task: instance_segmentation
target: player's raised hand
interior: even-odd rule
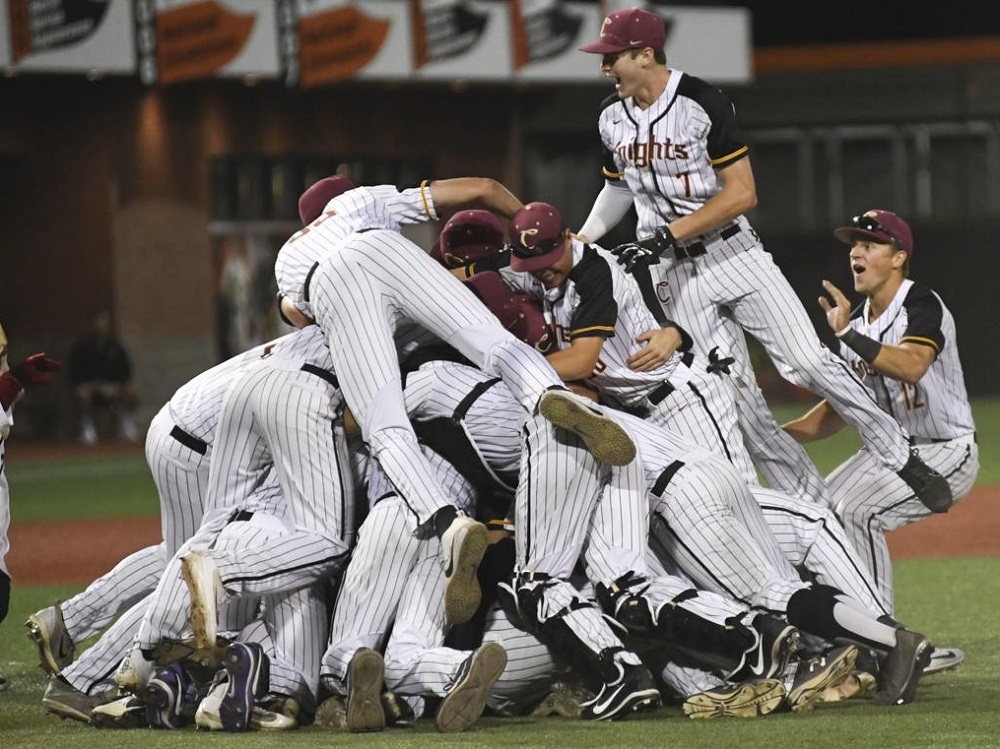
[[[837,334],[849,325],[851,308],[850,303],[845,294],[835,285],[824,279],[822,283],[825,290],[832,300],[832,304],[826,297],[820,296],[818,301],[826,315],[827,321],[832,330]]]
[[[30,355],[13,368],[12,373],[24,387],[36,386],[50,383],[54,377],[53,373],[62,367],[61,362],[48,356],[43,352]]]

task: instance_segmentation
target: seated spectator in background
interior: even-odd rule
[[[133,382],[130,356],[123,345],[112,332],[110,313],[102,312],[94,316],[91,332],[73,345],[68,358],[68,374],[80,419],[80,441],[89,445],[96,444],[98,437],[95,416],[98,409],[107,408],[118,418],[118,438],[133,442],[139,441],[139,432],[135,419],[135,413],[138,406],[138,392]]]

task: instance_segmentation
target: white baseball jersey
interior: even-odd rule
[[[155,588],[169,560],[183,543],[195,533],[201,523],[213,441],[224,394],[235,378],[264,349],[263,345],[239,354],[197,375],[180,387],[152,419],[145,438],[145,456],[158,494],[161,517],[162,543],[139,550],[121,560],[114,568],[60,605],[66,627],[75,642],[81,642],[103,630],[117,613]]]
[[[600,357],[588,381],[613,404],[646,412],[649,418],[728,458],[748,481],[756,481],[756,474],[737,427],[736,414],[732,406],[732,384],[718,374],[713,375],[706,357],[690,352],[677,352],[664,364],[646,372],[629,369],[628,358],[642,347],[636,336],[661,327],[646,303],[634,278],[624,272],[609,253],[595,246],[588,246],[573,238],[572,245],[574,264],[562,286],[548,290],[529,273],[519,273],[505,267],[501,273],[515,289],[541,300],[546,321],[554,332],[555,345],[566,349],[579,337],[601,337],[603,341]]]
[[[778,427],[757,384],[749,358],[743,331],[759,339],[784,378],[827,398],[887,466],[899,470],[910,455],[904,432],[888,413],[882,411],[860,383],[821,343],[802,303],[742,215],[729,224],[686,242],[682,250],[667,250],[656,264],[640,270],[668,316],[687,328],[702,355],[717,347],[722,354],[735,356],[740,425],[755,463],[773,487],[814,500],[825,495],[824,483],[802,447]],[[607,98],[599,118],[599,130],[605,150],[604,174],[610,182],[625,181],[632,192],[638,216],[638,238],[652,237],[655,228],[698,209],[721,189],[715,171],[748,156],[749,150],[730,101],[721,90],[679,70],[672,70],[663,94],[647,109],[640,109],[632,99]]]
[[[915,386],[879,374],[848,347],[841,345],[841,355],[874,393],[880,404],[906,427],[922,459],[946,478],[953,494],[953,505],[966,496],[974,484],[980,466],[974,425],[958,351],[954,318],[939,296],[928,287],[905,279],[887,309],[872,320],[868,301],[853,312],[850,326],[860,333],[890,346],[908,342],[929,346],[936,352],[935,360]],[[869,449],[862,450],[829,475],[830,501],[851,539],[879,585],[884,605],[891,611],[893,606],[892,565],[884,533],[932,514],[901,479],[883,467]]]
[[[494,376],[503,376],[525,410],[532,410],[545,389],[563,384],[543,356],[511,335],[475,295],[423,250],[397,232],[400,223],[436,217],[429,188],[401,192],[387,186],[352,190],[331,201],[324,214],[287,241],[275,264],[281,293],[306,306],[299,309],[313,317],[325,333],[344,395],[374,456],[413,511],[415,524],[425,521],[449,499],[422,456],[403,404],[395,333],[402,324],[417,323]]]

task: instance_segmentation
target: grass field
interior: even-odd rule
[[[915,703],[899,708],[878,708],[861,700],[825,706],[805,715],[779,714],[756,720],[690,721],[674,706],[622,723],[598,724],[562,719],[483,719],[472,732],[456,735],[438,735],[428,720],[411,729],[372,734],[331,733],[314,727],[278,736],[262,734],[223,735],[149,731],[133,732],[100,731],[46,714],[39,701],[46,682],[21,625],[27,615],[56,599],[71,596],[81,586],[15,587],[10,615],[0,626],[0,670],[11,679],[10,690],[0,693],[0,747],[116,749],[124,743],[141,743],[143,748],[186,746],[195,741],[217,746],[274,747],[287,743],[305,747],[336,745],[423,749],[430,746],[547,748],[552,747],[678,747],[701,749],[767,747],[771,749],[883,747],[951,749],[1000,748],[1000,634],[996,618],[1000,589],[1000,557],[903,561],[896,564],[898,616],[939,643],[964,649],[968,659],[961,670],[924,679]],[[156,499],[141,454],[18,463],[18,448],[8,451],[13,522],[156,514]],[[1000,399],[975,403],[982,462],[980,485],[1000,485]],[[857,447],[857,437],[846,432],[835,439],[808,447],[819,467],[826,472]],[[803,409],[781,409],[781,419]]]

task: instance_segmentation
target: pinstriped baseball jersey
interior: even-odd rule
[[[569,348],[575,338],[593,336],[604,338],[598,362],[589,380],[611,402],[624,407],[642,409],[651,419],[728,458],[750,482],[756,475],[739,430],[733,408],[732,384],[720,375],[711,375],[708,361],[698,354],[677,352],[665,363],[649,371],[635,371],[628,366],[628,358],[643,346],[635,340],[640,334],[661,327],[645,302],[636,280],[620,268],[610,253],[598,247],[585,245],[573,238],[572,245],[574,264],[561,287],[548,290],[529,273],[519,273],[504,267],[501,272],[514,288],[541,300],[546,321],[554,331],[555,346]],[[649,398],[661,391],[665,383],[669,383],[670,396]]]
[[[605,100],[599,119],[599,129],[605,152],[604,161],[605,177],[610,180],[624,179],[632,191],[638,218],[637,233],[639,237],[653,236],[655,228],[696,210],[719,190],[715,171],[745,156],[748,150],[731,103],[722,91],[698,78],[673,69],[663,94],[648,108],[643,110],[632,100],[612,95]]]
[[[331,251],[350,234],[366,229],[384,229],[398,232],[403,225],[438,219],[429,189],[425,182],[421,187],[402,190],[390,185],[360,187],[348,191],[331,200],[323,214],[289,238],[280,250],[276,259],[275,272],[279,294],[288,298],[306,315],[314,317],[307,296],[306,284],[313,266],[326,254]]]
[[[886,345],[899,345],[907,342],[930,346],[936,354],[935,359],[919,382],[914,385],[880,375],[844,343],[840,347],[840,353],[874,392],[881,406],[894,415],[913,438],[943,440],[968,435],[976,430],[967,394],[957,347],[955,323],[952,315],[939,296],[928,287],[910,280],[904,280],[886,310],[875,319],[871,319],[870,300],[853,311],[850,325],[858,332]]]

